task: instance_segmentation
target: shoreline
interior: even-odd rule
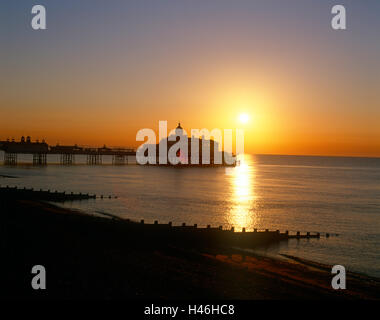
[[[1,212],[5,226],[1,241],[6,260],[10,262],[6,267],[9,276],[1,291],[4,298],[49,299],[55,298],[74,299],[94,298],[115,299],[144,299],[155,298],[175,300],[197,298],[220,299],[368,299],[380,300],[380,280],[359,277],[347,272],[348,290],[336,291],[331,288],[331,274],[326,270],[316,270],[304,263],[283,261],[244,252],[225,246],[220,246],[210,242],[205,245],[194,245],[182,239],[158,239],[134,232],[134,226],[109,218],[92,215],[76,210],[67,209],[43,202],[0,199]],[[36,264],[41,264],[45,266],[49,275],[49,291],[36,293],[30,286],[30,268]]]
[[[309,258],[303,257],[302,255],[282,253],[276,251],[272,252],[272,251],[267,252],[267,251],[262,249],[267,249],[267,247],[261,247],[252,249],[238,248],[235,249],[240,250],[243,252],[250,253],[257,256],[270,258],[276,260],[285,261],[297,264],[301,264],[313,269],[329,272],[331,271],[331,266],[328,264],[317,260],[313,260]],[[349,272],[351,276],[358,278],[364,278],[370,281],[376,281],[380,282],[380,277],[376,276],[378,275],[368,274],[359,270],[352,270],[351,267]]]

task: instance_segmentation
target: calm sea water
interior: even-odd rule
[[[122,217],[151,222],[156,220],[163,224],[172,221],[175,225],[181,223],[230,227],[234,226],[236,231],[243,227],[263,229],[305,231],[340,234],[336,237],[295,241],[268,248],[267,253],[272,254],[284,253],[328,264],[342,264],[349,270],[380,277],[380,159],[257,155],[246,156],[244,165],[234,168],[176,168],[128,166],[90,166],[82,165],[68,166],[51,165],[42,168],[30,166],[7,167],[0,165],[0,174],[16,176],[20,179],[0,178],[0,184],[17,186],[108,195],[117,195],[118,199],[100,199],[80,202],[66,203],[65,206],[82,209],[92,213],[99,211],[115,214]],[[85,158],[77,158],[77,163],[85,163]],[[57,158],[51,157],[48,162],[58,162]],[[104,159],[106,163],[110,163],[112,159]]]

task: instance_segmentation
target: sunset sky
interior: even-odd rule
[[[48,143],[129,146],[139,146],[135,139],[137,131],[142,128],[158,129],[158,120],[168,120],[171,129],[180,121],[185,130],[193,128],[245,128],[245,151],[252,153],[371,156],[380,156],[380,1],[280,0],[154,0],[116,1],[51,0],[23,1],[1,1],[0,8],[1,73],[0,80],[0,140],[29,135],[33,138],[46,139]],[[47,30],[35,31],[30,27],[31,9],[34,4],[44,4],[47,10]],[[336,4],[344,4],[347,10],[347,31],[336,31],[331,28],[331,7]],[[250,116],[248,123],[238,122],[242,112]]]

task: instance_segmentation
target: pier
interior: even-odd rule
[[[82,155],[87,156],[87,165],[101,165],[103,162],[103,156],[112,156],[112,164],[117,165],[125,165],[129,164],[128,160],[128,156],[136,156],[136,150],[132,148],[108,147],[105,145],[102,147],[90,147],[74,145],[73,146],[63,145],[49,146],[43,139],[41,142],[38,140],[32,142],[30,137],[25,138],[23,136],[20,141],[16,142],[15,140],[0,141],[0,150],[5,151],[4,164],[9,165],[17,165],[18,161],[18,155],[22,154],[31,155],[33,156],[33,165],[47,165],[47,155],[60,155],[60,165],[71,165],[75,164],[75,155]]]

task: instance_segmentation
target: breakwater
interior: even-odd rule
[[[62,192],[47,190],[35,190],[32,188],[29,189],[27,188],[11,187],[7,186],[0,186],[0,197],[8,199],[27,200],[36,200],[58,202],[94,199],[96,198],[96,195],[77,193],[70,193]]]

